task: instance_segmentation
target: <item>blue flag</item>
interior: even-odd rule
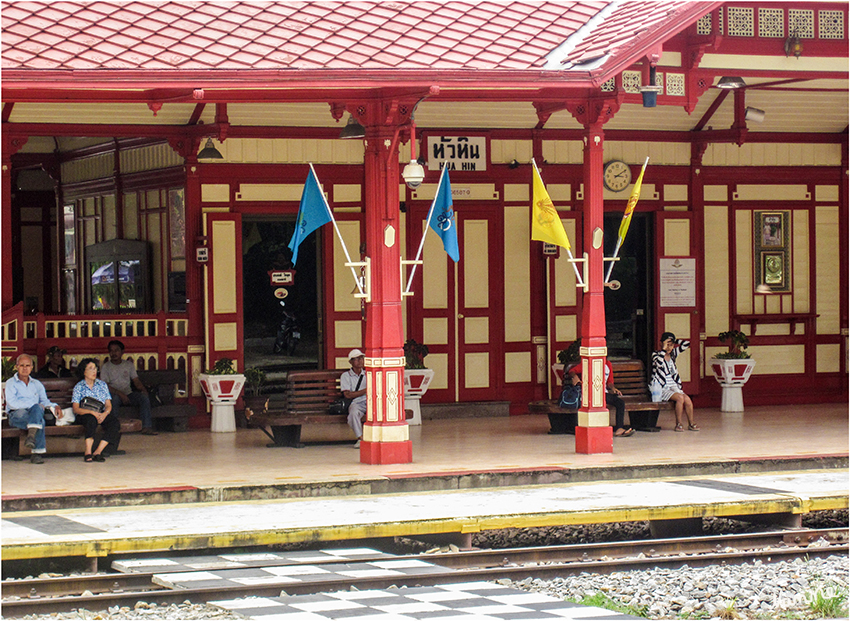
[[[323,225],[333,221],[330,212],[314,171],[311,166],[302,194],[294,234],[288,246],[293,253],[292,264],[296,264],[299,246],[308,235]]]
[[[431,215],[429,219],[429,226],[442,238],[444,249],[454,262],[458,262],[459,256],[456,222],[454,215],[451,186],[448,174],[448,167],[444,166],[442,171],[437,193],[432,204]]]

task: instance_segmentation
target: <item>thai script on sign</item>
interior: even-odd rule
[[[455,170],[464,171],[486,171],[486,137],[450,136],[428,136],[428,170],[440,170],[445,166],[451,171]]]

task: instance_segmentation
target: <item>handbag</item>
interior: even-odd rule
[[[105,404],[94,398],[94,397],[87,396],[83,397],[80,403],[80,407],[87,410],[94,411],[98,413],[102,413],[105,409]]]
[[[566,384],[563,389],[558,402],[558,407],[566,409],[576,409],[580,407],[581,403],[581,385]]]
[[[342,396],[332,403],[329,407],[329,414],[348,414],[349,408],[354,399]],[[363,379],[363,374],[358,379],[354,392],[358,391]]]

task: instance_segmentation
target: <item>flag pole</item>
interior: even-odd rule
[[[427,216],[425,221],[425,225],[423,233],[411,271],[405,291],[405,293],[409,292],[421,254],[423,250],[425,240],[430,224],[430,220],[434,210],[437,198],[439,194],[445,172],[441,171],[436,192]],[[446,170],[445,163],[443,170]]]
[[[336,221],[330,208],[324,193],[320,187],[320,193],[336,232],[343,249],[348,264],[352,263],[350,256]],[[365,295],[359,278],[353,266],[350,266],[357,288],[361,295]],[[311,161],[309,165],[312,173],[318,182],[318,177],[315,172]]]
[[[614,265],[618,256],[619,251],[625,238],[625,234],[623,236],[619,236],[616,244],[614,253],[611,259],[604,283],[608,283],[613,270]],[[641,182],[650,157],[647,156],[644,163],[640,174],[638,178]],[[629,208],[628,203],[622,219],[624,220],[631,215],[627,213]],[[637,202],[637,201],[638,196],[635,201],[635,207]],[[626,229],[625,233],[628,233]]]
[[[577,280],[580,286],[584,286],[584,282],[577,267],[576,262],[573,256],[570,248],[565,248],[569,258],[569,261],[573,267],[576,274]],[[531,161],[537,175],[540,179],[542,185],[542,177],[537,166],[534,157]],[[545,190],[545,183],[544,188]]]

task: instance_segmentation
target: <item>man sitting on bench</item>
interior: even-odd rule
[[[367,411],[367,403],[364,368],[365,358],[363,352],[358,349],[354,349],[349,352],[349,361],[352,368],[342,375],[340,379],[340,388],[345,398],[353,400],[348,410],[348,423],[358,438],[353,447],[358,448],[362,438],[362,421]]]
[[[108,343],[109,360],[103,364],[100,373],[100,379],[108,385],[112,399],[113,413],[117,418],[120,405],[127,405],[131,404],[139,408],[142,425],[141,434],[146,435],[157,435],[152,426],[151,402],[146,388],[139,378],[134,365],[131,361],[123,359],[125,346],[120,340],[113,340]],[[131,390],[134,385],[136,391]]]
[[[46,440],[44,428],[44,408],[48,407],[52,409],[57,421],[64,417],[60,407],[48,399],[45,388],[41,382],[30,376],[34,366],[32,358],[27,354],[20,354],[16,361],[16,374],[6,382],[5,391],[6,408],[10,425],[14,427],[28,430],[25,446],[31,449],[31,464],[43,464],[43,456],[46,452]]]

